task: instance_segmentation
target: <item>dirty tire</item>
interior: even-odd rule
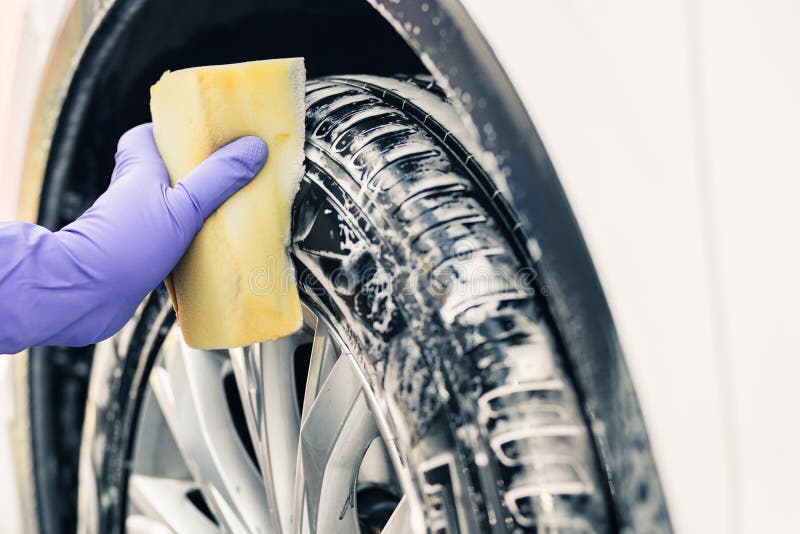
[[[392,428],[409,477],[405,489],[422,508],[429,532],[608,532],[614,530],[606,475],[598,465],[591,436],[536,285],[535,271],[516,218],[485,169],[492,163],[468,151],[468,135],[441,91],[426,77],[347,76],[315,80],[307,83],[306,170],[294,205],[292,254],[302,295],[341,329]],[[105,396],[93,399],[84,436],[81,491],[83,499],[82,523],[90,531],[116,531],[124,521],[126,472],[141,392],[159,345],[172,321],[165,296],[154,293],[123,332],[95,358],[91,387]],[[104,454],[90,458],[101,436]]]

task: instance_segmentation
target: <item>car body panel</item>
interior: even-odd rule
[[[33,123],[35,118],[50,118],[50,132],[58,113],[41,114],[37,111],[46,107],[36,102],[47,92],[44,88],[49,86],[45,79],[60,79],[63,83],[63,75],[55,75],[59,55],[67,56],[62,62],[65,66],[72,60],[70,48],[52,47],[60,29],[70,0],[12,0],[10,6],[4,6],[4,14],[2,44],[9,47],[4,71],[5,101],[0,97],[0,106],[8,104],[6,109],[0,109],[0,160],[3,166],[3,174],[0,178],[0,221],[17,220],[35,221],[38,196],[29,194],[36,191],[35,182],[26,191],[26,200],[20,200],[29,134],[41,127]],[[31,494],[28,451],[22,444],[27,443],[29,429],[23,413],[26,403],[24,383],[26,379],[24,366],[18,365],[24,356],[0,358],[0,402],[4,406],[0,416],[0,469],[4,475],[0,479],[0,511],[3,532],[36,532]],[[42,182],[46,145],[35,159],[41,163],[38,184]],[[65,25],[60,36],[65,37],[70,32]],[[53,103],[51,109],[57,109],[58,103]]]
[[[17,88],[14,100],[25,103],[29,101],[23,95],[37,95],[33,108],[22,104],[19,111],[20,117],[28,117],[27,131],[21,138],[27,140],[27,145],[15,156],[22,156],[21,167],[12,167],[19,178],[17,214],[18,219],[33,222],[37,220],[39,199],[51,140],[63,101],[69,88],[70,81],[88,37],[101,18],[103,13],[112,2],[104,2],[59,0],[55,2],[32,4],[29,12],[51,10],[59,20],[59,12],[64,13],[63,22],[50,27],[20,51],[23,59],[42,57],[45,61],[40,72],[30,68],[26,69],[29,79],[38,83],[38,87],[35,91],[28,82]],[[49,48],[49,54],[43,54],[34,48]],[[52,48],[46,45],[52,41]]]

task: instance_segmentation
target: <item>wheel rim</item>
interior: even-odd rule
[[[379,414],[378,402],[357,364],[356,355],[345,345],[334,326],[309,306],[303,305],[304,327],[296,335],[225,352],[191,349],[183,341],[177,324],[167,335],[152,370],[137,427],[128,492],[126,528],[129,532],[329,532],[333,531],[406,532],[411,528],[412,507],[402,496],[402,462],[386,423]]]

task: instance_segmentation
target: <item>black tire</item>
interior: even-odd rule
[[[605,532],[614,530],[607,479],[599,464],[575,390],[557,350],[559,345],[536,287],[535,271],[513,214],[475,156],[466,149],[467,133],[442,93],[427,77],[380,78],[364,76],[320,79],[307,84],[307,169],[294,205],[292,253],[302,294],[341,327],[350,344],[360,348],[359,364],[383,402],[396,408],[386,413],[400,438],[400,449],[418,497],[424,506],[428,530],[435,532],[504,532],[554,528],[561,532]],[[122,332],[95,353],[88,417],[84,432],[81,477],[81,522],[88,532],[122,531],[126,507],[126,482],[139,409],[146,380],[163,338],[174,320],[168,300],[162,293],[153,293]]]

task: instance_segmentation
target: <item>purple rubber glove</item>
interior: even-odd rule
[[[0,353],[11,354],[35,345],[83,346],[105,339],[120,329],[144,297],[167,276],[184,253],[206,218],[229,197],[250,181],[263,165],[267,156],[267,145],[258,137],[244,137],[218,150],[173,188],[154,141],[151,124],[145,124],[128,131],[119,141],[116,164],[108,190],[77,220],[57,232],[27,223],[0,223]]]

